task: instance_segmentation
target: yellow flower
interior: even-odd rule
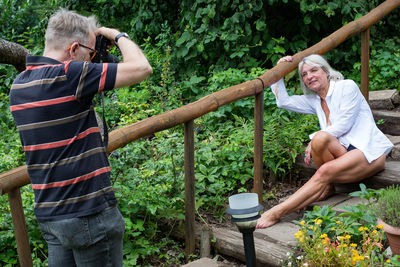
[[[373,230],[373,234],[377,234],[377,230]]]
[[[321,219],[317,219],[315,222],[316,225],[320,225],[323,221]]]
[[[303,220],[298,224],[303,225],[305,224],[305,221]]]
[[[357,247],[357,244],[353,243],[351,243],[350,246],[353,247]]]
[[[345,238],[343,236],[339,236],[337,237],[339,240],[343,240]]]
[[[350,239],[351,237],[351,235],[347,235],[343,238],[346,239]]]
[[[333,231],[337,230],[333,227],[330,229]]]
[[[327,236],[327,234],[323,234],[319,237],[324,238],[328,237]]]
[[[391,262],[390,259],[387,259],[386,262],[389,263]]]
[[[364,227],[364,230],[367,231],[368,229],[368,227]]]
[[[295,235],[296,238],[298,239],[303,236],[303,232],[299,230]]]
[[[309,230],[310,228],[312,231],[313,227],[314,226],[309,226]]]
[[[379,229],[383,229],[384,227],[384,225],[377,225],[378,230]]]
[[[340,223],[339,219],[338,221],[336,221],[337,224],[341,224]]]
[[[364,230],[363,226],[362,228],[361,226],[358,230],[361,232]]]
[[[347,244],[343,244],[342,247],[347,247]]]

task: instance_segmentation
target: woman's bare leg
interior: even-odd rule
[[[370,163],[366,159],[363,153],[360,150],[356,149],[346,153],[339,157],[323,164],[310,179],[306,184],[305,184],[288,199],[282,203],[272,208],[263,214],[257,223],[257,228],[265,228],[273,225],[278,222],[283,215],[305,207],[311,203],[319,199],[329,188],[332,183],[344,183],[357,182],[378,172],[384,169],[386,156],[384,153],[381,157]]]
[[[338,140],[338,139],[330,134],[323,131],[319,131],[314,137],[311,142],[311,152],[314,163],[316,165],[317,169],[325,163],[340,157],[345,154],[347,150]]]
[[[340,157],[346,153],[347,149],[339,142],[337,138],[323,131],[319,131],[314,137],[311,142],[311,153],[315,164],[318,169],[325,163]],[[335,188],[332,182],[324,190],[324,191],[317,200],[319,201],[324,200],[335,193]]]

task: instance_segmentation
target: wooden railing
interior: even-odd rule
[[[263,168],[262,156],[263,152],[263,101],[264,97],[263,90],[295,69],[302,58],[311,54],[324,54],[330,51],[349,38],[361,32],[361,90],[364,96],[368,101],[369,81],[369,28],[393,10],[400,6],[400,0],[387,0],[363,17],[346,25],[311,47],[294,55],[292,62],[279,64],[256,79],[239,84],[222,90],[204,97],[197,101],[181,107],[110,132],[108,153],[137,139],[159,131],[171,128],[180,124],[184,124],[185,158],[184,162],[185,176],[185,242],[187,255],[192,254],[195,248],[195,185],[194,160],[194,141],[193,120],[202,116],[226,104],[251,96],[255,96],[254,118],[255,122],[254,137],[254,175],[253,192],[257,193],[261,202],[261,198],[263,186],[262,176]],[[26,166],[22,166],[0,174],[0,194],[8,194],[17,245],[18,253],[21,267],[33,266],[20,191],[20,187],[30,183]]]

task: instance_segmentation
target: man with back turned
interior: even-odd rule
[[[49,253],[48,260],[49,266],[122,266],[122,239],[124,231],[124,221],[116,205],[117,203],[110,181],[110,168],[92,103],[93,97],[100,92],[131,85],[146,79],[152,73],[152,68],[141,50],[126,34],[114,29],[104,27],[98,28],[96,18],[82,16],[73,11],[61,9],[50,18],[46,32],[46,42],[43,56],[28,56],[26,62],[26,70],[18,75],[12,86],[10,93],[10,109],[17,125],[26,159],[27,166],[35,196],[34,210],[43,235],[48,244]],[[92,58],[96,55],[95,43],[97,35],[102,35],[118,46],[124,60],[120,63],[91,63]]]

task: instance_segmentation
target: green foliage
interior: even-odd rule
[[[41,235],[41,233],[33,211],[34,199],[32,190],[30,185],[20,188],[27,229],[29,236],[30,245],[34,266],[43,266],[47,264],[47,246],[45,241]],[[0,196],[0,266],[16,266],[18,262],[18,257],[16,248],[16,244],[10,211],[8,204],[7,195]]]
[[[0,0],[0,38],[18,42],[39,55],[43,49],[44,36],[48,15],[61,6],[76,10],[85,15],[96,14],[103,25],[118,28],[129,33],[140,46],[153,67],[153,74],[145,81],[137,85],[107,93],[105,100],[106,116],[110,128],[115,129],[194,101],[209,94],[257,77],[273,66],[282,55],[295,53],[312,45],[350,21],[363,15],[382,1],[339,1],[278,0],[260,1],[216,0],[168,1],[148,0],[138,1],[116,0],[69,0],[65,1],[51,0],[14,1]],[[181,244],[169,238],[171,229],[182,222],[184,211],[184,169],[183,128],[179,126],[130,143],[110,155],[113,183],[126,226],[124,241],[124,266],[156,265],[178,265],[184,263]],[[222,221],[227,197],[233,193],[250,191],[252,184],[253,170],[254,124],[253,120],[254,98],[247,98],[224,106],[195,120],[196,213],[209,212]],[[315,117],[296,114],[276,108],[274,95],[267,89],[264,94],[264,165],[267,179],[291,179],[296,155],[301,152],[309,134],[317,129],[317,121]],[[398,65],[399,41],[392,33],[398,31],[398,13],[389,16],[378,25],[379,29],[371,28],[371,87],[378,90],[387,87],[399,89]],[[8,92],[16,73],[13,67],[0,65],[0,149],[0,170],[5,171],[23,164],[24,158],[17,132],[8,108]],[[334,235],[331,229],[339,219],[343,226],[357,238],[357,226],[371,222],[371,218],[361,206],[351,208],[345,216],[336,218],[327,207],[308,215],[308,221],[324,218],[323,232]],[[359,67],[360,41],[357,35],[326,56],[333,66],[359,82]],[[7,199],[2,195],[0,205],[0,264],[9,266],[18,264]],[[45,265],[47,251],[34,218],[32,190],[25,187],[22,192],[35,267]],[[288,85],[298,87],[298,80],[288,79]],[[361,194],[367,195],[370,191],[364,190]]]
[[[16,73],[15,69],[9,66],[0,65],[0,134],[2,137],[0,140],[0,171],[3,172],[10,169],[23,165],[24,161],[24,155],[22,149],[21,144],[19,140],[14,121],[10,112],[9,108],[8,93],[11,86],[12,82],[15,77]]]
[[[297,155],[304,151],[304,144],[308,139],[308,135],[316,130],[316,121],[315,117],[301,115],[281,109],[277,109],[271,114],[264,115],[264,153],[263,160],[265,165],[269,171],[270,177],[274,182],[278,176],[283,180],[289,175],[291,175]]]
[[[290,259],[286,266],[341,266],[345,267],[356,266],[386,266],[384,257],[381,253],[383,247],[382,242],[384,235],[383,229],[379,225],[372,228],[360,227],[358,231],[361,235],[361,239],[354,243],[352,232],[348,232],[346,227],[338,220],[337,225],[338,229],[332,228],[332,237],[322,232],[320,225],[324,222],[323,219],[317,219],[311,222],[300,221],[300,229],[295,235],[303,255]]]
[[[49,14],[55,9],[52,1],[40,0],[0,0],[0,37],[9,41],[15,42],[20,44],[31,50],[34,54],[42,51],[44,43],[43,40]]]
[[[356,205],[341,206],[340,208],[347,211],[338,215],[330,207],[326,206],[321,207],[315,206],[312,211],[307,211],[304,215],[304,220],[308,223],[314,222],[315,220],[320,219],[323,221],[320,226],[322,233],[326,233],[331,239],[333,234],[344,235],[344,231],[352,236],[352,241],[356,243],[361,241],[363,233],[359,229],[360,226],[366,227],[370,229],[375,227],[377,219],[377,217],[371,208],[376,198],[380,194],[381,190],[368,189],[362,182],[360,185],[360,191],[350,193],[349,195],[353,197],[359,197],[365,201]],[[336,227],[340,224],[340,228]]]
[[[388,39],[381,43],[381,41],[375,45],[371,51],[370,75],[371,79],[370,84],[372,90],[379,90],[396,89],[400,92],[400,85],[398,82],[400,79],[400,38],[395,37],[392,39]]]
[[[396,185],[392,185],[392,186],[380,191],[374,211],[377,217],[381,218],[381,220],[390,225],[394,227],[400,227],[400,186]]]
[[[382,201],[393,206],[393,210],[392,218],[398,221],[399,216],[398,211],[399,195],[399,187],[390,187],[385,190],[368,189],[365,185],[360,183],[360,191],[351,193],[350,195],[365,200],[362,204],[345,206],[340,208],[348,211],[339,215],[328,206],[315,206],[312,211],[307,211],[304,215],[303,220],[298,222],[300,229],[296,236],[299,246],[305,254],[304,256],[292,257],[289,261],[301,265],[306,262],[314,266],[315,263],[326,263],[326,265],[355,266],[397,266],[392,264],[396,262],[396,257],[389,259],[385,259],[382,240],[383,238],[382,225],[376,225],[377,215],[372,208],[377,197],[379,200],[385,193],[389,197]],[[378,210],[382,211],[382,206],[378,206]]]
[[[69,0],[60,2],[59,4],[87,14],[91,13],[97,15],[103,25],[115,27],[127,32],[140,44],[149,38],[161,49],[171,48],[171,67],[180,77],[191,77],[194,71],[198,76],[203,76],[212,69],[224,70],[233,67],[237,68],[272,67],[283,54],[293,54],[306,48],[318,42],[323,38],[349,22],[364,15],[382,1],[378,0],[368,1],[360,0],[346,1],[334,0],[328,1],[288,0],[273,0],[267,1],[255,0],[237,1],[217,0],[169,1],[145,0],[140,2],[120,0],[109,1],[99,0]],[[352,42],[346,42],[328,58],[339,69],[351,72],[353,64],[359,61],[360,49],[359,38],[355,37]],[[385,19],[380,25],[379,32],[372,28],[372,35],[383,40],[398,28],[395,14]],[[386,35],[381,34],[386,31]],[[126,10],[130,11],[127,15]]]

